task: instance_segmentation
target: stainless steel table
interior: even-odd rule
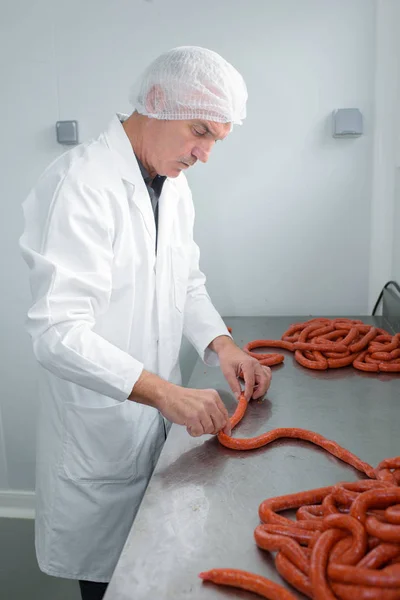
[[[198,572],[219,567],[241,568],[263,575],[286,586],[276,571],[271,555],[256,548],[252,532],[259,522],[258,505],[266,498],[329,485],[341,481],[353,481],[363,476],[356,470],[309,443],[292,440],[279,440],[267,447],[251,451],[236,451],[223,448],[213,436],[191,438],[183,427],[173,425],[106,594],[106,600],[166,600],[234,598],[255,599],[252,593],[201,583]],[[274,368],[272,385],[264,401],[251,401],[245,417],[233,435],[250,438],[275,427],[298,427],[312,430],[334,440],[374,466],[384,458],[399,455],[400,376],[365,374],[351,367],[323,372],[310,371],[297,364],[289,351],[283,365]],[[278,339],[291,323],[307,320],[303,317],[245,317],[224,319],[233,329],[233,336],[240,346],[254,339]],[[236,401],[218,368],[207,368],[199,359],[189,382],[189,387],[217,389],[230,412],[234,411]],[[389,323],[381,317],[362,317],[364,322],[373,323],[393,331]]]

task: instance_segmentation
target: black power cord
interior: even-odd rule
[[[400,293],[400,287],[396,281],[388,281],[384,286],[377,300],[372,312],[372,316],[374,316],[381,300],[383,296],[384,290],[390,286],[390,285],[394,286],[396,290]]]

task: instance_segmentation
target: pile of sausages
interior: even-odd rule
[[[354,456],[347,450],[315,433],[304,430],[287,428],[272,431],[255,438],[242,440],[220,433],[217,438],[225,446],[236,449],[248,449],[260,447],[279,437],[298,437],[318,444],[332,454],[366,474],[370,478],[352,483],[341,483],[333,486],[265,500],[259,507],[259,515],[262,522],[254,531],[255,541],[259,547],[270,552],[278,552],[275,559],[277,570],[293,587],[314,600],[400,600],[400,456],[382,461],[376,469]],[[247,590],[269,600],[296,600],[293,594],[281,586],[261,576],[237,569],[213,569],[199,574],[203,580]],[[247,402],[242,394],[231,422],[232,428],[242,419],[247,407]],[[296,521],[289,520],[278,512],[297,508]]]
[[[261,364],[271,366],[281,363],[284,359],[283,354],[263,354],[251,352],[257,348],[275,347],[289,350],[295,353],[295,358],[303,367],[319,370],[344,367],[352,365],[357,369],[368,372],[381,372],[400,373],[400,333],[393,336],[385,330],[365,324],[361,320],[317,318],[301,323],[294,324],[285,332],[280,340],[256,340],[249,343],[243,348],[247,353],[259,360]]]

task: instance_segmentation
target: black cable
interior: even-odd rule
[[[377,300],[372,312],[372,316],[374,316],[381,300],[383,296],[384,290],[391,285],[393,285],[400,294],[400,288],[399,284],[395,281],[388,281],[384,286]]]

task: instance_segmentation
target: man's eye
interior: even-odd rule
[[[193,128],[193,131],[196,136],[201,136],[205,135],[205,131],[201,131],[195,128]]]

